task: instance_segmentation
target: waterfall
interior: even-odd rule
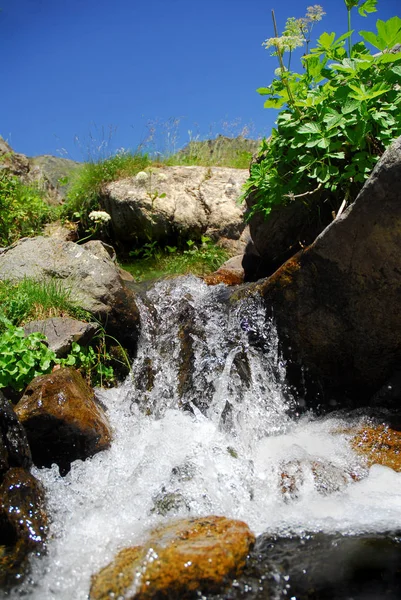
[[[49,469],[34,469],[34,474],[45,486],[51,523],[47,556],[32,559],[31,572],[24,583],[8,595],[14,599],[22,597],[32,600],[86,600],[92,574],[108,563],[120,548],[140,543],[150,528],[175,516],[217,514],[244,520],[257,535],[265,531],[282,535],[307,531],[346,532],[383,531],[401,526],[401,476],[390,469],[375,465],[368,470],[362,459],[354,453],[349,444],[349,422],[337,415],[319,419],[307,414],[295,420],[296,401],[285,387],[285,366],[281,359],[274,323],[259,297],[248,296],[241,300],[231,300],[226,286],[208,287],[197,278],[190,276],[160,281],[138,301],[141,313],[141,333],[137,356],[128,379],[117,389],[97,391],[99,399],[106,406],[114,437],[111,448],[85,461],[75,461],[66,477],[60,477],[56,465]]]

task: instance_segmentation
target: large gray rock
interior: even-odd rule
[[[198,237],[202,234],[210,235],[214,239],[224,238],[239,239],[245,227],[244,218],[244,208],[236,202],[241,194],[241,187],[249,175],[246,170],[227,168],[188,166],[169,167],[155,168],[147,172],[147,178],[142,171],[136,176],[108,184],[104,189],[102,205],[112,218],[111,226],[114,238],[124,242],[146,242],[150,239],[164,243],[179,236],[189,239]]]
[[[401,363],[401,270],[400,266],[401,234],[401,137],[384,154],[354,203],[320,235],[310,247],[289,260],[273,275],[262,283],[254,285],[273,308],[281,340],[286,340],[287,355],[294,362],[304,366],[308,374],[322,383],[324,389],[336,391],[339,398],[347,394],[365,403],[371,394],[378,390]]]
[[[90,343],[99,328],[98,324],[82,322],[75,319],[64,317],[55,317],[47,319],[29,322],[24,328],[25,335],[27,336],[32,333],[37,332],[41,333],[46,336],[49,348],[53,350],[58,358],[66,356],[71,349],[73,342],[77,342],[84,346]]]
[[[44,237],[23,238],[0,255],[0,280],[8,280],[17,281],[27,277],[40,279],[55,278],[62,280],[80,306],[98,318],[107,328],[112,333],[130,349],[134,348],[137,335],[139,316],[133,293],[125,287],[116,266],[106,251],[102,254],[93,252],[85,246]]]

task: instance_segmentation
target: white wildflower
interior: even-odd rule
[[[138,172],[135,178],[138,183],[143,184],[146,182],[147,182],[149,175],[145,171],[141,171],[139,172]]]
[[[95,223],[100,224],[104,224],[108,223],[111,219],[111,217],[107,212],[103,211],[93,211],[89,213],[89,218]]]
[[[166,181],[167,179],[167,175],[164,173],[159,173],[158,176],[159,181]]]

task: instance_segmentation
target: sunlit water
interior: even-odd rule
[[[138,356],[132,375],[121,388],[99,393],[99,398],[107,408],[114,435],[111,448],[84,462],[76,461],[67,477],[61,478],[56,467],[33,471],[45,486],[52,523],[47,557],[32,560],[32,573],[20,589],[11,594],[12,599],[22,596],[36,600],[87,600],[91,574],[109,562],[117,551],[125,546],[139,543],[154,525],[177,516],[223,515],[244,520],[256,534],[266,531],[283,534],[306,531],[355,532],[388,530],[401,526],[401,475],[385,467],[373,466],[369,471],[350,448],[343,420],[333,417],[320,420],[305,416],[295,421],[293,401],[285,391],[284,382],[285,367],[280,361],[276,334],[260,300],[250,297],[229,306],[224,286],[209,288],[194,277],[160,282],[141,303],[142,331]],[[323,470],[318,485],[312,471],[322,465]]]

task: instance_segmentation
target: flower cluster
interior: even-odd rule
[[[108,223],[111,219],[111,217],[107,212],[103,211],[93,211],[89,213],[89,219],[91,219],[94,223],[99,224],[103,224],[101,225]]]
[[[308,43],[314,23],[321,20],[325,13],[320,5],[308,6],[305,17],[299,18],[291,17],[287,19],[284,31],[281,37],[273,37],[266,40],[261,44],[267,49],[273,47],[281,54],[286,51],[292,51],[298,47],[302,47],[305,43]]]
[[[164,173],[158,173],[158,177],[159,181],[166,181],[167,179],[167,175]]]
[[[144,171],[139,171],[141,172],[138,172],[135,178],[138,183],[143,184],[148,180],[149,175]]]

